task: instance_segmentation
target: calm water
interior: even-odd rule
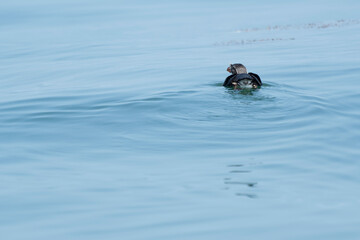
[[[360,239],[360,44],[360,3],[356,1],[327,2],[249,1],[180,1],[69,1],[15,1],[0,4],[0,239],[157,239],[205,239]],[[251,92],[234,91],[220,86],[227,75],[227,64],[241,61],[251,71],[259,74],[265,84],[260,90]]]

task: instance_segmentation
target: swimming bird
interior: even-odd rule
[[[238,63],[234,64],[230,64],[230,66],[226,70],[232,74],[226,78],[223,84],[223,86],[228,87],[234,87],[234,89],[253,89],[260,88],[262,84],[260,77],[256,74],[251,72],[248,73],[246,68],[243,64]]]

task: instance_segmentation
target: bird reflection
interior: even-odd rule
[[[258,198],[257,194],[252,193],[256,187],[258,183],[253,181],[242,181],[246,175],[243,174],[247,174],[251,173],[251,171],[247,169],[245,165],[241,164],[233,164],[226,167],[230,168],[228,174],[231,176],[224,178],[224,184],[226,185],[225,189],[228,190],[234,190],[236,191],[235,195],[237,196],[251,198]]]

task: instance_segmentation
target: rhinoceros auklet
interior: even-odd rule
[[[223,86],[228,87],[234,87],[234,89],[253,89],[260,88],[262,84],[260,77],[257,74],[249,72],[248,74],[246,67],[242,64],[237,63],[235,64],[230,64],[230,66],[226,70],[232,74],[226,78],[224,82]]]

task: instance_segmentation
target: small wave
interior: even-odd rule
[[[300,25],[290,25],[292,24],[286,25],[271,25],[266,27],[260,28],[247,28],[241,29],[234,31],[237,33],[251,32],[262,31],[269,31],[286,30],[290,30],[311,29],[320,29],[335,28],[339,28],[347,26],[356,25],[360,24],[360,20],[355,19],[353,20],[347,20],[342,19],[331,22],[319,23],[308,23]]]
[[[269,38],[251,39],[233,40],[227,41],[217,42],[212,45],[217,46],[230,46],[243,45],[259,43],[264,42],[284,41],[291,41],[296,39],[294,38],[283,38],[277,37],[279,38]]]

